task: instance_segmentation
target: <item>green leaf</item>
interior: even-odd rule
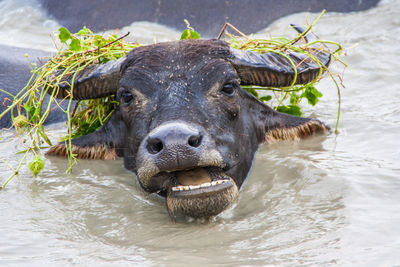
[[[71,43],[70,42],[69,48],[71,51],[78,52],[82,49],[81,48],[80,40],[79,40],[76,38],[72,38]]]
[[[259,97],[258,92],[253,88],[248,88],[247,91],[251,94],[257,98]]]
[[[38,108],[33,107],[33,113],[31,110],[31,121],[36,123],[40,115],[40,109]]]
[[[101,64],[104,64],[108,62],[109,60],[110,62],[110,59],[106,57],[101,56],[98,58],[98,62]]]
[[[38,155],[36,155],[32,161],[28,163],[28,167],[34,176],[36,177],[44,167],[44,162],[42,158]]]
[[[271,100],[272,98],[272,96],[271,95],[267,95],[265,96],[259,97],[259,100],[265,101],[266,102]]]
[[[26,112],[30,114],[31,114],[32,107],[33,108],[35,107],[31,106],[27,106],[29,105],[26,103],[24,103],[23,106]]]
[[[300,101],[300,97],[294,92],[292,92],[290,96],[290,104],[293,105],[298,105],[299,101]]]
[[[300,97],[305,97],[308,101],[309,104],[313,106],[319,101],[319,98],[323,96],[322,93],[317,90],[314,86],[310,85],[311,86],[307,86],[305,90],[301,95]]]
[[[107,44],[108,42],[105,38],[99,35],[95,35],[95,36],[94,40],[95,38],[94,45],[95,45],[99,47]]]
[[[300,107],[297,105],[286,105],[288,106],[281,105],[283,106],[278,106],[276,109],[277,111],[288,114],[296,116],[301,116],[302,114]]]
[[[187,29],[185,30],[184,30],[182,34],[180,39],[182,40],[189,39],[200,39],[200,34],[193,30]]]
[[[59,27],[59,38],[62,43],[66,43],[68,40],[72,38],[72,36],[70,32],[65,27],[61,27],[60,29]]]
[[[91,32],[88,28],[87,29],[85,25],[81,30],[79,30],[77,34],[83,36],[87,36],[91,34]]]
[[[25,103],[23,104],[25,111],[26,109],[27,114],[29,114],[31,118],[30,119],[31,121],[35,121],[40,112],[41,111],[34,106],[33,105],[29,106],[27,105],[29,104]]]

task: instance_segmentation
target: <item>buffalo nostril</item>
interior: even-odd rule
[[[191,146],[196,148],[200,146],[202,141],[202,135],[192,135],[194,136],[190,136],[188,140],[188,144]]]
[[[158,138],[149,138],[147,142],[147,146],[146,147],[149,153],[153,154],[157,154],[157,153],[161,152],[164,146],[162,141]]]

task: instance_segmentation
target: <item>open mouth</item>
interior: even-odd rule
[[[203,189],[198,191],[200,191],[200,193],[207,191],[208,189],[213,190],[215,190],[215,187],[224,184],[224,185],[229,182],[231,181],[227,179],[223,179],[221,180],[220,180],[208,182],[203,183],[199,185],[181,185],[175,186],[171,188],[173,192],[180,191],[186,191],[190,190],[191,192],[190,194],[194,191],[192,190]]]
[[[165,196],[168,191],[172,195],[177,197],[182,196],[190,196],[201,195],[206,193],[215,192],[232,185],[230,177],[226,176],[223,171],[219,168],[215,167],[195,167],[197,168],[175,171],[162,172],[157,175],[157,179],[161,178],[160,176],[168,177],[169,184],[162,190],[157,193],[160,195]]]
[[[170,215],[174,216],[181,214],[196,218],[213,216],[218,214],[227,208],[237,200],[238,190],[234,181],[226,174],[222,168],[210,166],[204,167],[196,167],[183,170],[179,170],[163,171],[156,174],[149,179],[147,185],[147,191],[152,192],[156,192],[161,196],[166,197],[167,208]]]

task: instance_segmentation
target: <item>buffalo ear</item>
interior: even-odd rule
[[[77,158],[82,159],[96,159],[113,160],[122,155],[123,151],[123,147],[122,146],[124,137],[123,134],[125,131],[123,123],[121,119],[119,110],[117,109],[107,122],[98,130],[92,133],[72,140],[72,153],[76,155]],[[67,157],[69,153],[67,142],[62,142],[53,146],[47,151],[46,155]]]
[[[320,121],[316,119],[304,118],[281,113],[271,109],[272,110],[269,116],[266,117],[265,122],[265,143],[273,143],[280,140],[298,140],[303,139],[315,134],[325,134],[329,132],[330,128]]]
[[[289,115],[274,110],[267,105],[261,102],[252,96],[247,94],[250,106],[252,111],[253,121],[255,124],[258,142],[261,143],[274,143],[283,140],[299,140],[315,134],[325,134],[329,132],[330,128],[320,121],[316,119],[306,118]]]

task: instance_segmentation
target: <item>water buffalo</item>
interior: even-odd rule
[[[232,49],[226,42],[218,40],[184,40],[154,44],[133,49],[128,55],[114,62],[89,67],[77,74],[73,90],[74,99],[91,99],[116,94],[120,105],[105,125],[94,133],[72,140],[73,151],[79,158],[94,159],[112,159],[123,156],[125,167],[137,174],[138,181],[145,191],[166,197],[167,209],[171,215],[183,214],[193,217],[209,217],[220,213],[237,200],[238,192],[250,169],[254,155],[260,143],[282,140],[293,140],[328,131],[328,127],[318,120],[287,115],[275,111],[242,89],[240,85],[288,86],[293,82],[295,72],[285,56],[274,53],[257,54],[253,52]],[[316,78],[322,67],[301,54],[287,53],[297,66],[297,83],[306,83]],[[64,157],[67,153],[66,144],[60,143],[51,148],[46,154]],[[315,46],[313,53],[326,67],[330,61],[330,55]],[[57,93],[58,98],[66,96],[70,88],[66,82]]]

